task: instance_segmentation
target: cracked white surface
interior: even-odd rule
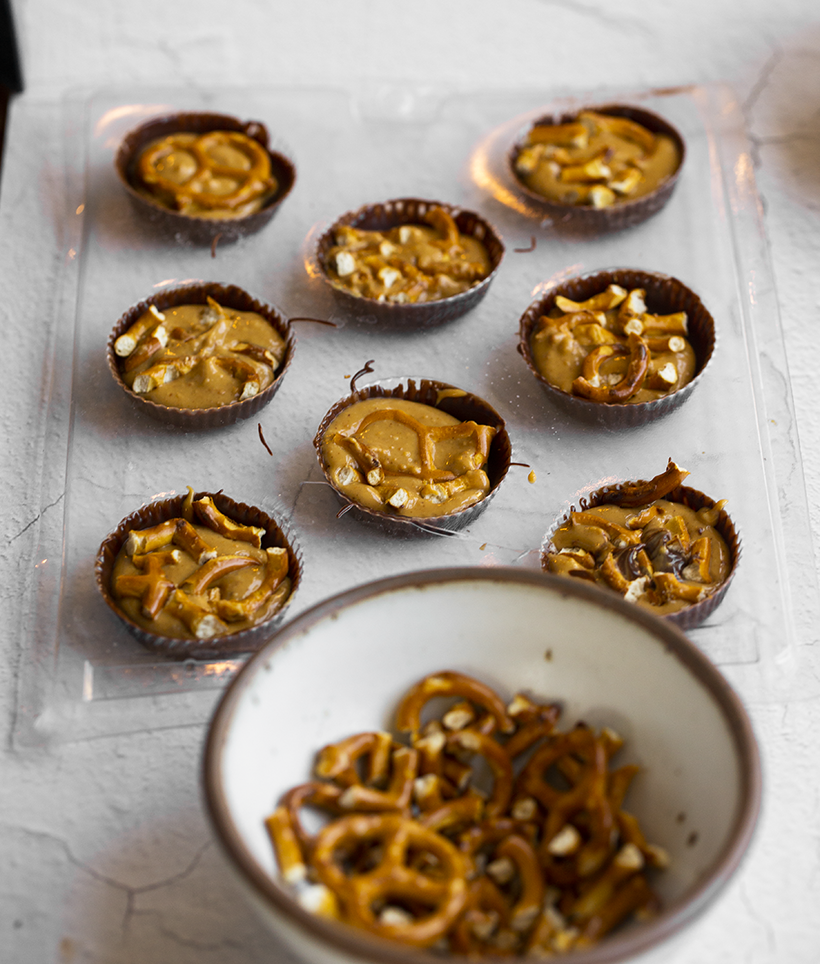
[[[38,519],[60,507],[39,504],[41,460],[52,456],[35,436],[56,280],[65,248],[61,222],[62,148],[51,124],[53,106],[67,89],[162,83],[171,86],[232,84],[333,84],[340,76],[353,85],[386,78],[458,88],[639,89],[718,80],[734,84],[745,106],[788,352],[815,542],[820,531],[820,421],[815,417],[817,390],[815,330],[820,314],[820,107],[820,23],[814,1],[702,0],[666,5],[641,0],[562,2],[515,0],[502,8],[489,0],[399,5],[357,0],[292,4],[237,0],[227,23],[224,8],[212,0],[172,5],[146,0],[140,5],[19,0],[15,5],[28,91],[12,108],[0,202],[0,266],[4,283],[0,320],[8,348],[0,356],[0,390],[3,394],[1,547],[3,620],[0,698],[3,744],[0,755],[0,919],[1,959],[12,964],[142,964],[204,962],[244,964],[287,959],[237,896],[199,805],[198,775],[201,726],[113,737],[20,754],[9,750],[19,664],[17,625],[28,626],[29,613],[21,613],[15,578],[31,562]],[[762,824],[747,861],[712,911],[666,953],[667,963],[814,964],[820,957],[820,746],[820,704],[816,698],[751,707],[764,752],[766,789]],[[816,642],[816,626],[801,629]]]

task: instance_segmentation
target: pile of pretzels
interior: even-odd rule
[[[630,916],[645,917],[656,913],[660,903],[650,886],[645,870],[667,866],[666,852],[646,840],[635,817],[621,806],[638,766],[609,766],[624,741],[608,727],[598,731],[582,723],[565,732],[557,730],[559,704],[538,703],[519,692],[508,705],[487,685],[462,673],[443,671],[423,678],[400,700],[394,728],[409,738],[405,745],[386,732],[362,732],[319,750],[313,780],[290,789],[266,821],[282,877],[302,904],[315,912],[409,946],[470,955],[551,955],[591,945]],[[444,713],[421,724],[429,700],[449,697]],[[324,825],[314,834],[307,830],[301,812],[307,807],[320,815]]]

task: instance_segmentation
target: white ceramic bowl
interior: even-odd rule
[[[668,850],[672,865],[652,882],[665,906],[657,918],[622,929],[589,950],[571,954],[573,964],[625,961],[664,942],[700,914],[733,875],[751,839],[761,795],[759,754],[745,710],[719,672],[675,626],[592,587],[536,572],[513,569],[447,569],[403,575],[353,589],[322,603],[292,621],[246,664],[220,702],[211,725],[205,750],[204,783],[207,806],[217,834],[245,892],[273,931],[305,959],[318,964],[358,961],[420,963],[432,957],[306,913],[280,884],[264,820],[285,790],[310,778],[316,750],[358,731],[391,728],[394,709],[409,686],[432,671],[457,670],[480,678],[507,699],[519,690],[563,703],[561,730],[579,720],[615,728],[627,741],[615,763],[637,762],[643,769],[626,799],[626,808],[638,817],[648,839]]]

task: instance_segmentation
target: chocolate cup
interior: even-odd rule
[[[179,517],[188,494],[148,504],[129,515],[101,544],[95,563],[96,582],[105,602],[140,643],[150,650],[177,659],[210,659],[252,652],[262,647],[282,620],[302,578],[301,552],[290,534],[263,510],[243,503],[238,503],[221,493],[196,492],[195,500],[210,495],[218,509],[237,523],[265,528],[266,534],[262,540],[262,548],[286,548],[289,560],[289,576],[292,582],[290,594],[280,609],[264,622],[238,632],[205,640],[183,637],[171,637],[152,633],[130,619],[120,608],[112,593],[111,586],[114,563],[131,530],[149,528],[171,518]]]
[[[282,153],[270,149],[268,145],[268,132],[264,125],[255,121],[243,122],[233,116],[208,112],[183,112],[154,118],[126,134],[118,150],[115,160],[116,171],[137,212],[160,231],[196,244],[211,244],[218,235],[220,243],[233,242],[244,236],[257,232],[271,220],[293,187],[296,179],[296,169],[294,163]],[[278,187],[275,193],[258,212],[234,218],[207,218],[188,215],[168,208],[140,189],[140,181],[136,171],[138,158],[143,148],[153,140],[180,132],[202,134],[216,130],[236,131],[254,139],[267,151]]]
[[[672,195],[685,161],[686,145],[680,133],[667,121],[659,115],[645,109],[626,105],[611,104],[584,108],[576,111],[543,116],[529,125],[509,151],[508,160],[516,188],[552,219],[556,227],[581,236],[588,236],[615,232],[638,225],[660,211]],[[674,140],[680,152],[680,162],[676,171],[652,192],[637,199],[620,202],[606,208],[596,208],[586,205],[569,205],[552,201],[528,187],[519,177],[516,167],[517,158],[526,145],[529,132],[535,126],[558,125],[574,121],[583,109],[611,116],[627,118],[640,124],[653,133],[665,134]]]
[[[418,382],[409,379],[395,387],[389,388],[376,384],[366,387],[339,401],[325,415],[313,440],[324,476],[343,505],[349,507],[349,513],[362,521],[374,524],[386,532],[409,534],[432,534],[458,530],[470,524],[485,510],[507,474],[512,456],[511,445],[503,418],[483,399],[468,392],[458,397],[439,398],[439,391],[455,389],[451,384],[425,379]],[[439,409],[462,421],[471,421],[495,427],[497,431],[490,446],[488,461],[484,468],[490,480],[490,490],[480,502],[443,516],[413,518],[372,510],[353,501],[336,486],[322,455],[322,441],[331,422],[344,410],[354,403],[373,397],[406,399]]]
[[[442,202],[407,198],[403,198],[369,205],[341,216],[316,242],[315,255],[320,274],[330,287],[339,305],[354,318],[372,319],[386,326],[409,330],[432,327],[456,319],[474,308],[484,297],[497,273],[504,255],[504,246],[495,228],[478,214]],[[335,233],[340,226],[349,225],[359,229],[385,231],[404,224],[425,224],[422,217],[431,207],[440,207],[452,215],[461,234],[475,238],[481,242],[487,250],[491,264],[491,273],[477,284],[463,292],[444,299],[420,303],[396,304],[358,296],[332,282],[327,273],[327,260],[330,250],[335,244]]]
[[[663,274],[633,269],[610,269],[579,276],[557,284],[529,306],[520,319],[518,350],[532,373],[549,397],[566,413],[592,423],[618,429],[645,424],[674,411],[687,400],[700,382],[715,349],[716,337],[714,320],[697,295],[676,278]],[[583,301],[605,290],[609,284],[617,284],[629,290],[636,288],[646,289],[646,305],[652,313],[665,314],[686,311],[688,318],[688,339],[694,350],[697,362],[695,375],[691,382],[674,392],[651,401],[631,404],[597,402],[579,397],[553,386],[536,368],[531,348],[531,340],[541,316],[549,313],[559,295],[575,301]]]
[[[253,416],[271,401],[292,361],[295,350],[296,340],[287,318],[275,307],[259,301],[239,287],[217,283],[201,283],[161,291],[132,307],[120,318],[109,337],[107,351],[108,366],[114,378],[136,409],[163,423],[172,424],[190,430],[205,430],[225,426]],[[132,391],[123,380],[120,369],[120,361],[113,348],[118,337],[129,329],[152,304],[160,311],[184,304],[206,304],[209,295],[222,306],[236,310],[255,312],[265,318],[285,341],[285,352],[271,385],[257,395],[242,401],[235,401],[222,406],[202,409],[186,409],[162,405]]]
[[[723,583],[707,598],[673,613],[659,614],[662,618],[673,622],[683,630],[693,629],[705,620],[722,601],[735,575],[741,554],[741,540],[731,519],[724,509],[720,509],[715,528],[724,539],[729,551],[731,562],[730,571]],[[705,508],[714,508],[715,501],[700,491],[680,484],[663,497],[665,500],[682,504],[695,511]],[[626,483],[618,483],[597,489],[579,500],[579,512],[613,502],[612,496],[621,490]],[[555,549],[552,543],[553,536],[560,527],[569,521],[572,512],[577,510],[572,506],[557,519],[545,537],[541,549],[541,568],[549,572],[547,554]],[[600,586],[603,592],[616,592]]]

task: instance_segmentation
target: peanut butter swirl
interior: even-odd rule
[[[399,398],[373,398],[352,404],[337,416],[328,427],[322,445],[322,456],[331,478],[339,489],[352,500],[370,509],[413,517],[428,517],[445,515],[480,501],[489,492],[490,482],[484,469],[496,428],[471,421],[462,422],[437,408]]]

